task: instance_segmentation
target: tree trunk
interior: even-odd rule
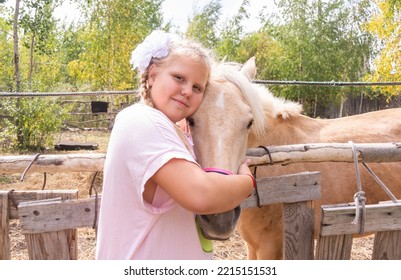
[[[32,81],[34,65],[34,56],[35,38],[35,31],[32,35],[30,49],[30,60],[29,77],[29,91],[32,91]]]
[[[18,24],[20,5],[20,0],[16,0],[13,28],[14,44],[14,58],[15,74],[14,72],[16,84],[15,91],[20,93],[21,89],[21,79],[20,72],[19,49],[19,45],[18,28]],[[14,116],[15,120],[14,118],[15,125],[17,129],[16,133],[18,145],[20,145],[24,142],[24,138],[22,132],[22,130],[19,124],[19,118],[18,116]],[[16,103],[17,111],[19,112],[20,105],[21,99],[17,97]]]
[[[341,101],[339,115],[338,117],[342,117],[343,116],[344,104],[347,99],[342,93],[341,96]]]
[[[360,98],[360,102],[358,112],[358,114],[361,114],[362,113],[363,103],[364,95],[365,94],[361,93]]]
[[[19,61],[19,46],[18,28],[19,10],[20,4],[20,0],[16,0],[13,29],[14,37],[14,62],[15,70],[16,88],[16,92],[20,92],[21,88],[20,68]]]

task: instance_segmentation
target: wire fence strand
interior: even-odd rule
[[[258,84],[277,85],[312,86],[374,86],[401,86],[401,81],[385,82],[353,82],[331,81],[295,81],[297,80],[289,81],[263,80],[254,80],[251,82]],[[41,97],[64,96],[81,96],[104,95],[125,95],[138,94],[140,90],[129,90],[125,91],[105,91],[83,92],[0,92],[0,97]]]
[[[40,97],[71,96],[83,96],[104,95],[124,95],[137,94],[140,92],[137,90],[129,90],[127,91],[104,91],[82,92],[0,92],[0,97]]]
[[[348,82],[328,81],[320,81],[322,82],[314,81],[295,81],[297,80],[289,81],[285,81],[263,80],[253,80],[253,83],[260,84],[284,85],[306,85],[327,86],[396,86],[401,85],[401,81],[387,82]]]

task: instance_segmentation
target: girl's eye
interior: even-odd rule
[[[199,86],[195,86],[193,87],[196,92],[202,93],[203,91],[203,89]]]
[[[183,77],[178,75],[175,75],[175,79],[179,81],[182,81],[183,79]]]

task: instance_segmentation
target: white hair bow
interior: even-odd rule
[[[162,58],[168,56],[168,45],[172,39],[172,35],[163,31],[159,30],[155,30],[149,35],[146,38],[142,43],[138,45],[132,53],[130,62],[133,66],[132,70],[133,69],[137,68],[142,74],[149,65],[150,61],[151,61],[152,57],[158,58]]]

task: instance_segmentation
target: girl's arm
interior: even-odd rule
[[[196,164],[183,159],[172,159],[157,171],[150,180],[161,187],[180,205],[193,213],[202,214],[210,214],[223,212],[231,210],[237,206],[253,192],[253,183],[252,178],[244,174],[251,174],[246,162],[241,165],[238,171],[240,175],[225,175],[211,172],[207,173],[200,168]]]

